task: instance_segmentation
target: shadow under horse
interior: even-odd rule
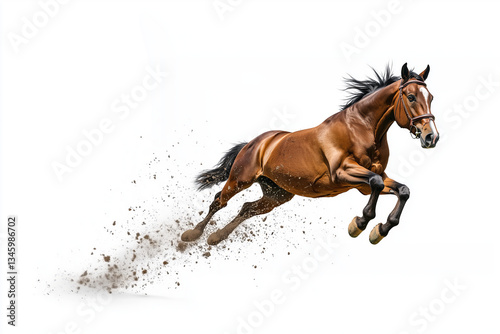
[[[264,214],[289,201],[296,195],[314,198],[336,196],[353,188],[370,197],[360,217],[355,217],[347,228],[351,237],[356,237],[366,229],[367,225],[375,216],[375,208],[380,194],[395,194],[398,199],[396,206],[389,215],[386,223],[375,225],[369,236],[370,243],[376,244],[384,238],[394,226],[399,224],[401,214],[410,194],[408,187],[388,177],[385,172],[389,157],[387,131],[394,122],[410,131],[413,138],[420,138],[422,148],[433,148],[440,138],[431,111],[432,96],[425,83],[430,71],[429,65],[420,75],[412,71],[404,64],[401,71],[401,77],[393,76],[389,67],[381,75],[375,71],[375,77],[362,80],[347,78],[347,89],[351,94],[346,104],[336,113],[314,128],[294,132],[272,131],[261,134],[250,142],[237,145],[227,152],[215,168],[201,173],[196,180],[201,190],[226,181],[221,191],[216,194],[206,217],[192,229],[184,232],[180,238],[184,241],[194,241],[201,236],[207,224],[216,212],[225,207],[230,199],[239,192],[258,182],[262,189],[263,197],[256,201],[244,203],[239,213],[231,222],[208,237],[208,244],[215,245],[227,238],[232,231],[245,220],[256,215]]]

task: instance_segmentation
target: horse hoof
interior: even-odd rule
[[[374,227],[370,233],[369,238],[370,243],[374,244],[374,245],[379,243],[379,242],[385,237],[380,234],[380,228],[382,224],[380,223]]]
[[[364,231],[358,227],[356,222],[359,217],[354,217],[348,227],[348,232],[350,236],[354,238],[356,237]]]
[[[201,236],[203,232],[201,230],[197,229],[192,229],[185,231],[181,236],[181,240],[185,242],[188,242],[196,240]]]
[[[216,245],[222,241],[224,239],[220,237],[219,232],[220,231],[217,231],[213,233],[208,237],[207,242],[210,245]]]

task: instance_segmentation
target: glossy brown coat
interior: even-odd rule
[[[370,199],[361,217],[355,217],[349,226],[350,235],[355,237],[363,231],[368,223],[375,215],[375,208],[379,194],[394,194],[398,196],[398,203],[385,224],[380,224],[375,227],[370,235],[370,241],[375,244],[385,237],[391,228],[398,224],[403,207],[409,196],[409,191],[407,187],[389,178],[385,173],[389,157],[387,134],[389,127],[396,121],[399,126],[406,128],[432,141],[434,146],[438,135],[435,126],[431,126],[432,119],[421,119],[416,124],[416,128],[410,128],[410,121],[403,108],[405,102],[412,117],[429,113],[432,96],[423,83],[429,72],[429,67],[416,78],[423,84],[411,83],[402,89],[405,97],[401,99],[399,95],[399,88],[412,77],[405,64],[402,69],[402,78],[369,94],[354,104],[330,117],[316,127],[295,132],[271,131],[261,134],[244,146],[234,160],[227,180],[221,192],[217,194],[208,216],[192,230],[186,231],[181,238],[186,241],[192,241],[200,236],[206,224],[215,212],[224,207],[235,194],[248,187],[255,182],[259,182],[263,188],[263,198],[255,202],[245,204],[240,213],[230,224],[210,236],[208,240],[209,244],[216,244],[227,237],[242,221],[252,216],[268,212],[275,207],[288,201],[295,195],[310,197],[332,197],[354,188],[366,195],[371,194]],[[407,100],[409,95],[413,101]]]

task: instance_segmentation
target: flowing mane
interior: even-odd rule
[[[344,110],[358,102],[368,95],[401,79],[401,76],[395,76],[392,72],[392,70],[388,64],[384,71],[380,73],[372,68],[375,75],[374,79],[369,77],[364,80],[360,80],[356,79],[349,74],[347,78],[343,78],[346,84],[344,91],[347,91],[349,95],[346,100],[344,105],[341,106],[340,110]],[[419,80],[423,80],[420,75],[410,70],[410,78],[414,78]]]

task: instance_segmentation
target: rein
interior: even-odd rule
[[[433,120],[435,119],[435,116],[431,113],[429,113],[412,117],[411,116],[409,112],[403,99],[403,88],[410,84],[416,84],[426,86],[426,83],[422,81],[418,80],[410,80],[405,83],[400,85],[399,88],[399,98],[403,106],[403,108],[407,117],[410,122],[410,131],[413,135],[412,129],[414,128],[415,130],[415,134],[416,138],[419,138],[420,134],[417,128],[414,123],[416,121],[423,119],[429,118]]]

